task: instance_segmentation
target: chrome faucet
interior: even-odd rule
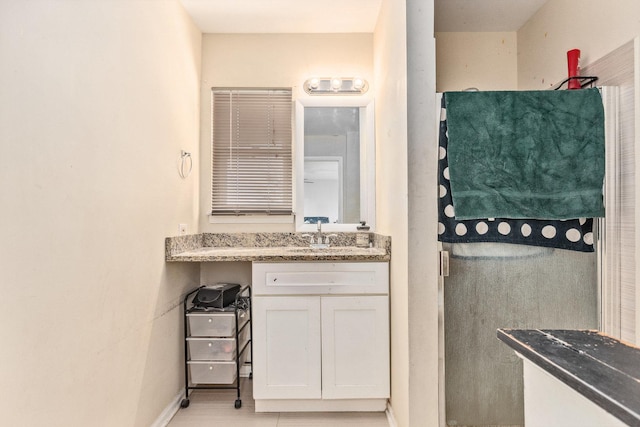
[[[317,226],[316,239],[317,243],[323,243],[322,228],[322,224],[321,220],[318,220],[317,222]]]
[[[316,233],[312,234],[303,234],[302,237],[310,237],[310,246],[316,248],[324,248],[329,247],[330,243],[329,238],[331,237],[338,236],[335,234],[323,235],[322,230],[322,222],[319,220],[317,223],[317,229]]]

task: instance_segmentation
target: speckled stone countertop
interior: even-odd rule
[[[308,237],[302,237],[303,233],[207,233],[166,238],[165,245],[166,261],[171,262],[247,261],[389,261],[391,250],[391,238],[373,233],[332,233],[330,248],[310,249]],[[357,235],[367,234],[373,247],[357,247]]]

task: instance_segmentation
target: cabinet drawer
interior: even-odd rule
[[[189,335],[193,337],[234,337],[236,329],[235,318],[234,312],[194,312],[192,313],[187,313],[190,334]],[[238,322],[241,328],[248,319],[248,313],[240,312]]]
[[[289,295],[312,294],[388,294],[388,262],[367,262],[363,263],[347,262],[338,263],[324,262],[276,263],[267,263],[253,262],[252,267],[252,287],[254,295]]]
[[[194,384],[231,384],[237,379],[237,369],[235,361],[188,361],[191,383]],[[248,348],[241,356],[240,367],[245,361]]]
[[[190,360],[208,360],[231,361],[235,361],[236,355],[236,341],[235,337],[221,338],[188,337],[187,340]],[[249,336],[249,324],[240,332],[238,340],[241,351]]]

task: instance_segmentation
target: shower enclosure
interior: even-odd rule
[[[454,426],[522,426],[524,422],[522,363],[512,350],[496,339],[496,328],[598,329],[600,325],[600,280],[602,259],[597,252],[584,252],[500,243],[442,243],[442,250],[447,254],[442,263],[444,273],[440,283],[441,398],[446,402],[441,407],[441,425]]]

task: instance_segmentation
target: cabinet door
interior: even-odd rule
[[[253,393],[255,399],[321,398],[321,357],[320,316],[320,297],[253,297],[253,304],[253,340],[254,350],[253,373]]]
[[[359,296],[357,297],[322,297],[322,383],[324,399],[360,398],[389,398],[390,381],[389,362],[389,312],[387,296]]]

